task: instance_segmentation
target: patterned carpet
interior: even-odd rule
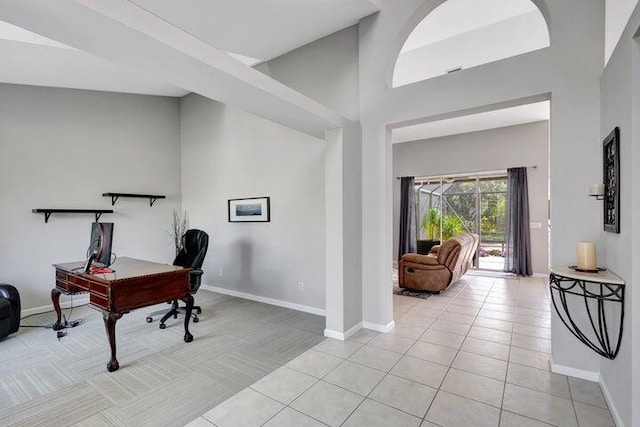
[[[83,318],[82,324],[67,331],[67,335],[59,340],[51,329],[22,327],[18,333],[0,341],[0,425],[5,426],[134,426],[182,426],[317,344],[323,340],[324,321],[323,317],[200,290],[195,299],[203,311],[199,322],[189,327],[195,338],[189,345],[183,342],[182,318],[168,321],[166,330],[158,330],[158,322],[146,324],[146,313],[167,307],[163,304],[134,311],[124,316],[117,324],[117,346],[120,369],[113,373],[106,372],[109,350],[101,314],[88,306],[75,308],[69,320]],[[55,321],[53,313],[44,313],[24,320],[22,325],[44,325]]]
[[[409,289],[397,288],[396,289],[395,286],[393,291],[394,295],[399,295],[418,298],[425,299],[429,298],[431,296],[435,294],[428,292],[422,292],[410,290]]]

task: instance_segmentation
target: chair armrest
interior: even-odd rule
[[[424,255],[412,253],[404,254],[401,261],[404,262],[429,265],[440,265],[437,258],[431,255]]]
[[[199,288],[201,284],[201,279],[203,274],[203,270],[199,269],[193,269],[189,271],[190,276],[189,279],[190,287],[190,291],[192,294],[196,293]]]
[[[437,255],[438,252],[441,246],[442,245],[434,245],[431,249],[429,253],[432,254]]]
[[[199,269],[191,269],[189,272],[191,282],[197,281],[199,283],[203,274],[203,270]]]

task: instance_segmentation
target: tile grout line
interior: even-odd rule
[[[499,421],[499,426],[502,422],[502,417],[504,409],[504,397],[505,399],[507,380],[508,382],[509,369],[511,362],[511,352],[513,337],[513,329],[516,323],[512,323],[512,330],[510,334],[509,347],[509,353],[507,363],[507,368],[505,374],[501,404],[500,408]],[[516,305],[514,317],[518,315],[517,314],[518,306]],[[518,288],[516,292],[516,296],[519,291],[520,281],[518,281]]]
[[[509,347],[509,356],[507,362],[506,360],[507,366],[507,371],[505,375],[502,400],[501,407],[499,408],[501,412],[500,415],[500,420],[502,413],[503,409],[502,404],[504,400],[504,392],[507,383],[508,367],[511,362],[510,361],[510,356],[511,346],[512,348],[511,342],[513,338],[513,326],[517,322],[513,321],[515,322],[509,322],[512,323],[512,329]],[[452,394],[484,404],[486,405],[486,403],[464,396],[462,396],[456,393],[452,393]],[[492,292],[495,285],[495,281],[494,283],[485,297],[484,300],[486,303],[486,300]],[[469,332],[473,326],[478,317],[484,317],[479,315],[475,315],[474,323],[473,322],[470,326]],[[518,280],[518,287],[516,290],[516,296],[520,289],[521,284]],[[484,357],[489,357],[493,359],[500,360],[502,360],[490,356],[486,356]],[[518,303],[516,303],[516,312],[519,307]],[[476,375],[485,376],[483,375],[477,374],[472,372],[468,372]],[[450,370],[452,366],[450,366],[447,372],[447,375]],[[440,390],[442,385],[442,383],[438,389],[439,392]],[[538,390],[531,389],[524,387],[530,390],[536,391]],[[456,355],[457,358],[457,355],[461,349],[461,346]],[[526,350],[534,351],[536,350],[532,350],[524,348]],[[485,340],[484,341],[492,342],[494,341]],[[468,335],[468,332],[465,338],[465,340]],[[517,299],[516,297],[516,301],[520,301]],[[426,416],[425,414],[425,419],[423,420],[426,420]],[[534,420],[539,421],[541,420],[538,420],[534,419]],[[487,405],[490,406],[494,406],[492,405]],[[529,418],[531,417],[527,417],[525,418]],[[483,304],[484,306],[484,301]],[[443,311],[444,313],[444,308]],[[426,330],[425,333],[427,332]],[[520,348],[522,347],[517,347]],[[454,360],[455,362],[455,357]],[[467,372],[469,371],[464,371]]]
[[[447,307],[449,307],[452,303],[458,296],[459,293],[469,285],[465,285],[465,287],[456,293],[456,295],[452,298],[450,302],[444,306],[440,312],[434,319],[434,320],[419,337],[415,339],[413,345],[410,346],[407,350],[402,353],[398,353],[403,355],[393,364],[393,365],[387,372],[383,378],[376,386],[377,387],[381,381],[389,375],[394,375],[390,373],[396,365],[401,361],[403,356],[408,356],[408,352],[418,343],[423,341],[420,341],[420,338],[430,330],[433,324],[434,323],[439,319],[441,314],[443,314]],[[422,418],[421,419],[421,424],[425,421],[427,421],[426,416],[437,395],[444,380],[444,377],[437,389],[428,385],[417,382],[403,377],[398,377],[413,382],[423,385],[436,390],[436,394],[428,406]],[[399,410],[410,415],[415,416],[414,414],[409,414],[409,413],[398,408],[394,408],[394,409]],[[375,388],[375,386],[370,393],[364,398],[368,398],[368,397]],[[384,403],[378,401],[374,399],[370,399],[375,401],[377,401],[376,402],[384,404]],[[431,362],[442,366],[446,366],[440,364],[436,362]],[[419,303],[418,301],[412,308],[418,305]],[[450,368],[450,364],[448,368],[447,369],[447,373]],[[386,407],[387,406],[392,407],[390,406],[385,404]],[[415,418],[419,418],[421,417],[417,417]],[[455,355],[454,358],[455,360]],[[446,378],[446,373],[445,376]]]
[[[425,415],[421,418],[413,414],[411,414],[399,408],[396,408],[386,404],[382,402],[377,401],[376,399],[372,399],[369,397],[371,394],[378,386],[387,376],[392,375],[391,372],[396,365],[400,362],[404,356],[407,356],[407,354],[414,345],[419,342],[419,338],[431,328],[429,326],[419,337],[415,339],[413,345],[412,345],[406,350],[402,353],[397,353],[402,355],[401,356],[389,369],[382,378],[371,390],[364,399],[345,420],[341,425],[345,423],[353,414],[362,404],[366,399],[369,399],[386,406],[395,409],[412,416],[424,421],[424,416],[426,416],[426,412],[425,411]],[[428,385],[422,384],[415,381],[409,380],[405,378],[402,377],[398,377],[410,381],[415,382],[422,385],[429,387]],[[369,345],[373,339],[367,343],[364,345]],[[418,305],[419,303],[418,301],[412,308]],[[437,320],[439,316],[438,314],[435,319]],[[380,348],[384,350],[386,350],[385,348],[379,347]],[[377,347],[374,343],[372,346]],[[388,350],[386,351],[390,351],[392,350]],[[352,363],[356,363],[358,362],[354,362]],[[437,391],[436,389],[436,393],[437,395]],[[428,413],[428,409],[427,407],[427,411]],[[447,306],[449,305],[448,303]],[[434,398],[435,400],[435,395]]]
[[[508,375],[510,366],[512,363],[519,366],[524,366],[528,368],[538,369],[526,365],[522,365],[518,363],[511,362],[511,350],[514,346],[510,344],[510,355],[507,368],[507,372],[505,380],[505,393],[506,391],[506,384],[512,384],[508,382]],[[500,419],[502,419],[502,412],[508,412],[516,415],[522,417],[546,424],[551,425],[546,422],[529,416],[506,410],[502,407]],[[529,390],[539,392],[541,391],[520,385],[514,384],[517,386]],[[519,308],[521,308],[519,304],[516,307],[516,315]],[[522,349],[539,352],[538,351],[525,348]],[[548,393],[542,392],[543,393],[548,394],[553,397],[558,397]],[[503,393],[503,405],[504,407],[504,391]],[[518,287],[518,293],[520,290],[520,283]],[[568,381],[568,377],[564,378]],[[523,348],[521,347],[516,347],[517,348]],[[575,407],[574,412],[575,414]]]
[[[444,382],[451,369],[452,365],[457,357],[461,349],[463,344],[461,344],[456,353],[453,359],[449,365],[445,374],[443,378],[438,387],[436,394],[431,402],[428,407],[423,418],[423,421],[432,422],[428,420],[427,421],[426,417],[434,402],[438,394],[441,390],[448,393],[446,390],[442,390],[442,385]],[[474,323],[472,323],[464,336],[466,341],[467,337]],[[457,298],[460,292],[468,287],[468,283],[466,286],[457,293],[454,299]],[[485,296],[483,300],[483,305],[486,300],[487,296]],[[495,279],[493,284],[492,284],[490,289],[492,289],[495,283]],[[425,333],[430,329],[429,327]],[[475,319],[478,317],[476,314]],[[448,307],[451,303],[446,306]],[[452,394],[458,395],[455,393]],[[464,344],[464,339],[463,342]],[[465,396],[460,396],[463,397]]]
[[[575,417],[576,425],[580,426],[579,425],[579,420],[577,414],[576,402],[573,397],[573,392],[570,385],[568,376],[565,376],[566,382],[567,380],[567,385],[569,390],[569,394],[571,399],[574,417]]]
[[[365,343],[359,342],[357,343],[362,345],[355,351],[350,354],[345,358],[339,357],[343,360],[339,364],[326,374],[320,379],[316,379],[315,383],[308,388],[310,388],[317,384],[317,383],[321,381],[325,382],[324,378],[340,366],[344,364],[344,362],[348,360],[353,363],[373,369],[384,373],[384,375],[376,384],[367,394],[364,398],[349,415],[342,423],[343,425],[353,414],[362,404],[366,399],[372,400],[387,407],[397,410],[412,416],[416,416],[413,414],[411,414],[403,410],[386,404],[387,403],[377,401],[377,400],[370,398],[371,394],[387,376],[392,375],[391,370],[398,364],[402,357],[407,356],[407,354],[418,342],[422,342],[432,344],[427,341],[422,341],[420,340],[424,335],[430,331],[439,331],[436,329],[432,329],[434,323],[438,320],[447,320],[445,319],[440,319],[440,317],[460,296],[459,294],[463,291],[468,288],[469,285],[467,284],[455,294],[455,296],[446,304],[442,308],[439,313],[434,319],[434,320],[425,330],[421,335],[414,339],[409,337],[401,336],[397,337],[405,339],[410,339],[414,342],[409,348],[402,353],[398,352],[401,356],[393,365],[389,370],[385,371],[379,371],[378,369],[347,359],[350,357],[362,348],[369,345],[370,343],[372,347],[380,348],[386,350],[384,347],[380,347],[375,344],[371,344],[372,339],[369,340]],[[511,330],[511,335],[509,343],[509,356],[507,361],[507,371],[505,375],[502,400],[500,408],[501,412],[500,417],[502,416],[502,411],[504,411],[503,407],[504,399],[504,393],[506,388],[509,364],[511,363],[510,359],[510,355],[512,346],[513,336],[513,328],[516,323],[521,324],[514,319],[514,321],[509,323],[513,324],[512,325]],[[495,280],[484,297],[482,305],[479,309],[477,314],[475,315],[472,323],[470,324],[466,334],[463,336],[466,341],[467,336],[468,337],[471,330],[474,327],[475,323],[479,317],[484,317],[479,315],[479,313],[494,289],[496,284]],[[462,345],[456,350],[456,354],[453,359],[451,363],[447,368],[447,372],[445,376],[450,372],[453,363],[460,352]],[[423,422],[426,420],[426,416],[433,403],[433,399],[422,418]],[[516,298],[516,313],[513,315],[517,314],[518,309],[521,308],[518,302],[520,300]],[[444,378],[436,390],[436,395],[441,389],[442,385],[444,381]],[[403,315],[408,313],[412,309],[420,303],[418,302],[411,307],[408,311],[403,313]],[[332,384],[333,385],[353,393],[354,392],[338,385]],[[572,401],[574,405],[574,414],[576,413],[575,408],[575,401],[573,401],[573,397],[571,397]],[[532,308],[525,306],[526,309],[531,310],[539,310],[536,308],[532,309]],[[525,347],[517,347],[522,348],[529,351],[538,351],[529,349]],[[330,353],[326,353],[321,350],[317,350],[317,351],[334,356],[334,355]],[[299,395],[291,402],[295,401],[298,397],[306,392],[306,390]],[[458,335],[448,331],[441,331],[454,335]],[[520,289],[521,283],[518,281],[518,292]],[[529,338],[541,338],[534,336],[528,335]],[[524,324],[533,327],[539,327],[536,325],[532,325]],[[452,319],[451,321],[458,323],[460,323]],[[495,342],[488,340],[483,340],[489,342]],[[469,399],[468,397],[462,396],[461,397]],[[290,407],[289,405],[285,405],[285,407]],[[394,350],[390,352],[396,353]],[[426,386],[431,388],[429,385],[424,385]],[[278,413],[282,412],[283,408]],[[533,419],[535,418],[525,417],[528,418]],[[457,313],[460,314],[466,314],[464,313]],[[494,330],[503,331],[498,329]],[[488,329],[494,329],[489,327]],[[441,347],[447,347],[446,345]],[[474,374],[476,373],[470,372],[468,372]],[[474,398],[469,400],[475,400]],[[326,382],[330,385],[331,383]],[[299,413],[300,411],[295,410]],[[455,311],[451,313],[456,313]],[[490,357],[489,355],[485,357]],[[500,358],[496,360],[501,360]],[[475,375],[480,375],[479,373]],[[536,391],[538,390],[530,389]],[[484,403],[483,401],[479,403]],[[294,410],[296,408],[291,408]],[[547,300],[548,303],[548,297]],[[432,362],[437,363],[438,362]]]

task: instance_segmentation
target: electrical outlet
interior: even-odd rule
[[[298,284],[298,287],[300,291],[303,291],[304,289],[304,284],[301,280]]]

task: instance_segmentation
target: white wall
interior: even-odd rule
[[[421,120],[492,110],[515,103],[525,104],[534,100],[553,99],[550,124],[550,187],[552,225],[551,250],[552,263],[561,265],[574,264],[576,241],[595,240],[599,237],[599,210],[585,194],[588,184],[600,179],[600,173],[599,80],[602,69],[604,30],[604,4],[599,0],[533,0],[543,11],[550,25],[551,47],[435,78],[391,89],[393,63],[405,39],[417,23],[442,2],[438,0],[382,0],[382,9],[377,15],[363,19],[360,26],[360,99],[363,133],[363,213],[363,267],[364,316],[366,321],[385,323],[392,318],[392,309],[386,298],[390,291],[393,239],[393,179],[390,142],[388,127],[417,123]],[[552,320],[552,358],[557,365],[593,372],[599,372],[600,360],[592,351],[577,342],[555,315]]]
[[[539,11],[535,10],[474,30],[402,53],[399,57],[394,71],[393,86],[395,87],[446,74],[448,70],[460,67],[466,69],[490,62],[514,56],[549,46],[549,36],[544,19]]]
[[[640,273],[640,266],[637,261],[637,255],[640,251],[640,231],[636,225],[640,223],[640,195],[633,189],[640,184],[640,172],[636,166],[640,156],[638,150],[640,123],[638,116],[640,112],[640,94],[637,86],[640,81],[640,46],[637,40],[632,38],[640,25],[640,10],[636,10],[627,24],[624,32],[610,58],[601,78],[601,124],[600,135],[603,140],[617,125],[620,130],[620,209],[620,234],[601,231],[600,242],[607,266],[627,282],[623,339],[619,354],[614,360],[601,359],[601,381],[611,400],[612,411],[625,426],[640,425],[640,368],[637,361],[637,353],[640,349],[640,338],[637,332],[640,328],[640,315],[637,311],[640,295],[634,288]],[[620,310],[612,303],[608,309],[613,318],[610,326],[617,331]]]
[[[84,208],[111,209],[111,199],[101,196],[103,192],[149,193],[167,195],[167,200],[159,200],[151,207],[146,199],[120,199],[113,208],[116,213],[102,215],[101,221],[114,222],[113,251],[119,256],[129,256],[160,262],[171,262],[174,254],[168,233],[173,208],[180,206],[180,162],[179,105],[177,99],[172,98],[0,84],[0,282],[13,283],[20,292],[23,310],[51,305],[50,292],[55,285],[53,263],[84,260],[89,243],[92,214],[53,214],[46,225],[43,214],[30,213],[32,208]]]
[[[397,143],[393,145],[393,173],[395,177],[406,176],[437,176],[462,173],[503,170],[512,167],[537,165],[536,169],[528,168],[527,172],[528,176],[530,211],[530,221],[540,223],[544,226],[539,229],[531,229],[532,257],[532,266],[534,273],[546,274],[548,270],[548,234],[546,225],[548,213],[548,155],[549,123],[546,121],[534,123],[405,143]],[[399,226],[400,182],[395,179],[394,186],[393,228],[393,253],[397,255]]]
[[[359,116],[358,81],[358,26],[352,26],[311,43],[256,67],[260,71],[288,86],[333,109],[348,119],[357,121]]]
[[[638,0],[605,0],[606,7],[605,24],[606,31],[605,34],[605,64],[608,62],[625,28],[634,9],[638,3]]]
[[[190,226],[206,230],[210,237],[209,251],[203,266],[204,273],[203,284],[323,310],[325,305],[324,143],[320,140],[194,94],[183,97],[181,104],[182,174],[183,208],[190,214]],[[271,223],[228,223],[227,210],[228,198],[271,196]],[[304,291],[298,289],[298,281],[304,281]]]
[[[325,200],[326,224],[325,233],[327,322],[325,333],[333,337],[343,337],[343,333],[353,328],[362,321],[362,262],[361,258],[362,230],[360,223],[361,213],[361,147],[362,141],[360,127],[357,121],[359,117],[358,27],[354,26],[330,35],[258,66],[257,69],[338,112],[357,123],[349,124],[340,130],[329,130],[325,136]]]

